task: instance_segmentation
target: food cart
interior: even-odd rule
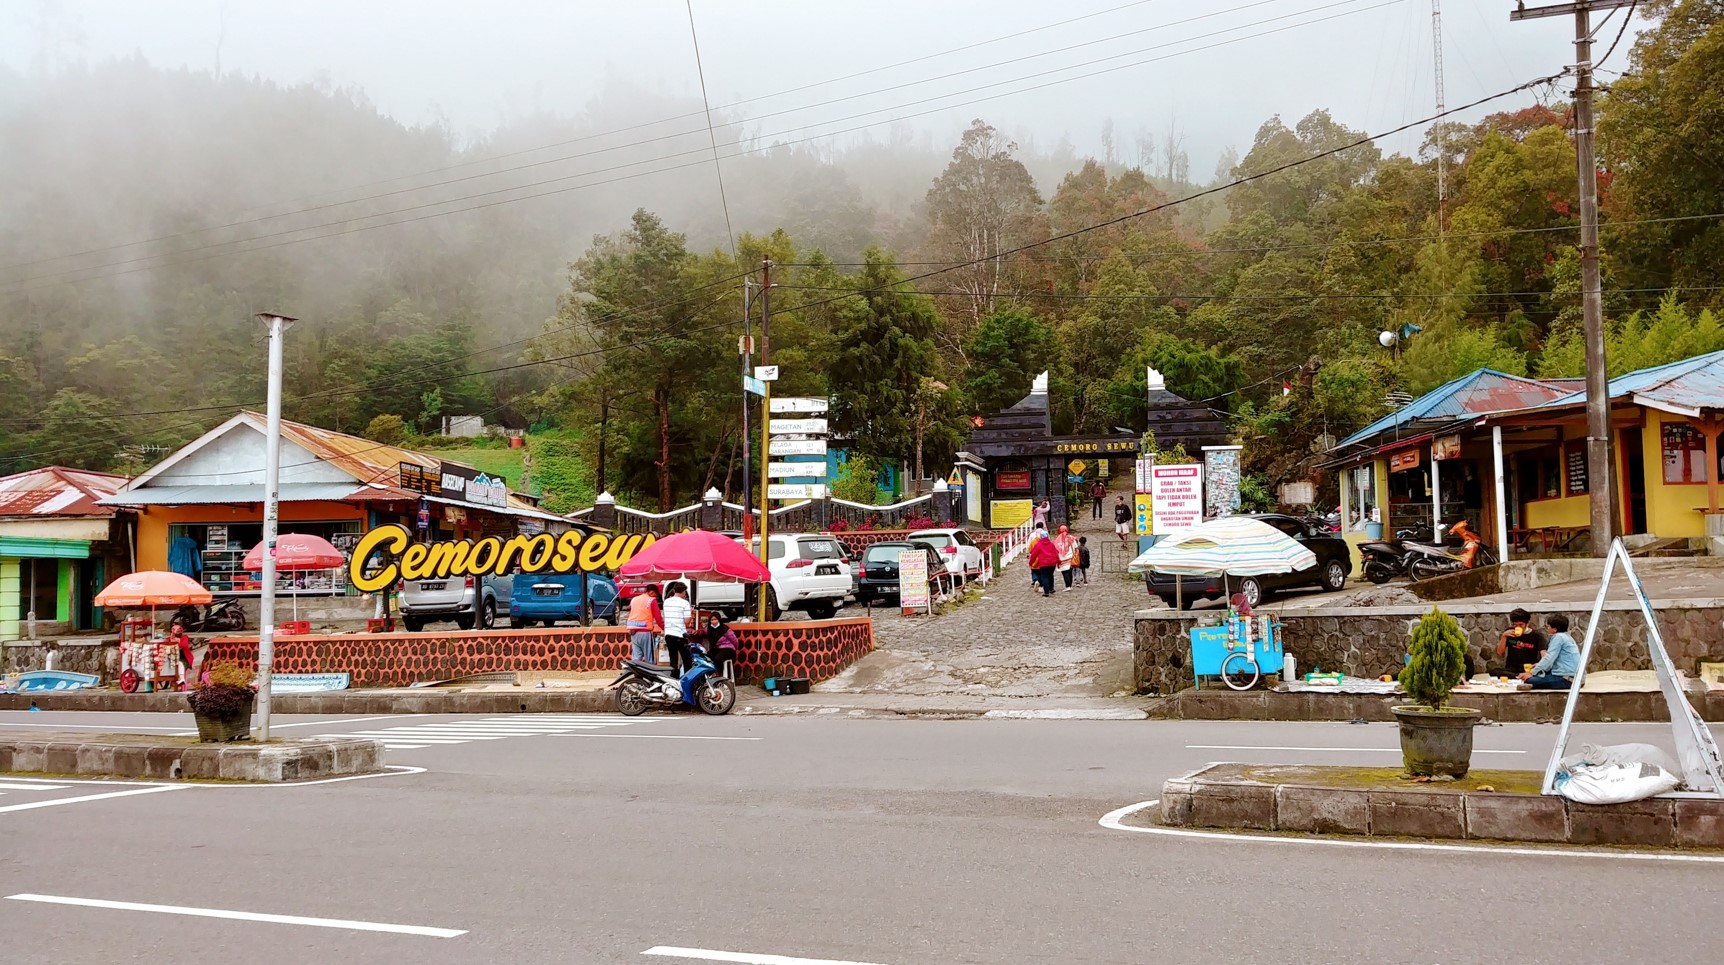
[[[1220,625],[1196,627],[1189,631],[1191,660],[1196,686],[1201,689],[1205,677],[1218,678],[1232,690],[1249,690],[1269,674],[1281,674],[1284,660],[1281,622],[1270,615],[1246,616],[1230,610]]]

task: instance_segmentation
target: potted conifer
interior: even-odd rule
[[[252,673],[230,660],[216,662],[208,671],[201,686],[187,694],[201,742],[229,742],[249,739],[250,722],[257,690],[252,684]]]
[[[1477,709],[1445,706],[1453,690],[1465,675],[1466,638],[1455,619],[1435,606],[1414,628],[1409,639],[1410,658],[1399,679],[1402,688],[1415,703],[1391,708],[1398,720],[1405,768],[1411,775],[1463,777],[1469,770],[1473,743],[1473,730],[1481,713]]]

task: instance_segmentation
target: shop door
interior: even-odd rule
[[[1618,437],[1622,454],[1624,498],[1622,505],[1628,534],[1642,534],[1648,532],[1647,496],[1642,435],[1638,431],[1619,433]]]
[[[73,570],[72,577],[75,630],[99,630],[94,598],[103,584],[103,561],[98,558],[72,561]]]

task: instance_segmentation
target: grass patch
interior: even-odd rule
[[[469,465],[489,475],[502,476],[511,488],[518,488],[523,474],[524,449],[492,448],[460,448],[439,450],[437,454],[452,461]]]
[[[1534,771],[1472,769],[1462,779],[1441,782],[1415,781],[1400,767],[1359,767],[1303,765],[1253,765],[1242,768],[1241,777],[1261,783],[1311,785],[1330,788],[1370,790],[1451,790],[1457,792],[1479,791],[1487,787],[1499,793],[1539,794],[1542,787],[1543,773]]]

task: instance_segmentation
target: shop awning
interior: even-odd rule
[[[263,503],[266,491],[260,483],[238,485],[154,486],[122,491],[99,501],[101,505],[134,506],[139,505],[198,505]],[[279,498],[285,502],[343,501],[363,487],[351,483],[286,483],[280,485]]]

